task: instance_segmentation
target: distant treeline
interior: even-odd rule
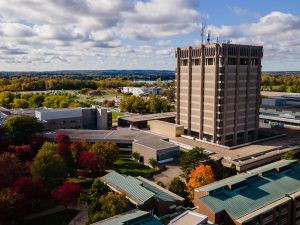
[[[54,90],[79,90],[85,88],[92,89],[103,88],[101,89],[113,88],[117,88],[127,86],[134,86],[138,87],[143,86],[164,86],[168,87],[169,85],[159,79],[155,84],[150,84],[143,82],[134,82],[129,80],[125,80],[120,78],[108,78],[104,80],[81,80],[62,78],[45,78],[41,79],[39,76],[31,77],[22,76],[20,77],[0,78],[0,91],[14,91],[12,92],[21,91],[31,91]]]
[[[289,75],[285,76],[271,75],[265,74],[262,76],[261,85],[261,90],[268,91],[274,91],[287,92],[300,93],[300,73],[297,75]]]
[[[109,78],[120,78],[124,80],[149,80],[154,81],[159,78],[164,81],[165,80],[170,80],[175,79],[175,72],[167,70],[102,70],[98,71],[66,71],[32,72],[0,72],[0,77],[7,77],[5,78],[14,77],[22,77],[26,76],[28,77],[51,78],[62,78],[66,79],[87,80],[101,80]]]

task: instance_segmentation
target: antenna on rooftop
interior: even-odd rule
[[[201,26],[201,38],[202,38],[201,43],[203,46],[205,33],[206,28],[206,24],[204,23],[202,23]]]
[[[209,30],[207,36],[207,43],[209,44],[211,39],[211,35]]]

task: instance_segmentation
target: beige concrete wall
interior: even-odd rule
[[[178,125],[171,123],[155,120],[151,120],[153,121],[148,121],[148,126],[152,132],[160,134],[162,134],[174,137],[182,135],[184,132],[184,126],[182,125]]]

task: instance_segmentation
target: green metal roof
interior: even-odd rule
[[[144,188],[148,189],[149,190],[154,193],[155,193],[155,197],[162,200],[163,201],[174,201],[178,200],[180,201],[184,201],[184,198],[173,193],[146,179],[142,177],[137,177],[137,179],[141,181]]]
[[[134,201],[138,204],[142,204],[149,200],[150,199],[156,195],[142,186],[142,182],[135,178],[130,176],[124,176],[118,173],[113,171],[102,177],[100,179],[105,183],[121,192],[126,194],[126,196]]]
[[[128,212],[127,212],[98,222],[91,224],[94,225],[163,225],[157,218],[153,216],[148,212],[143,211],[139,210],[133,210]]]
[[[291,194],[300,190],[300,164],[292,160],[288,161],[280,161],[261,168],[250,171],[246,174],[255,175],[246,179],[246,182],[242,182],[241,185],[236,187],[236,189],[230,190],[225,187],[213,190],[208,188],[209,185],[203,189],[210,189],[209,195],[200,198],[200,201],[208,207],[214,212],[218,212],[224,210],[236,219],[238,219],[248,214],[282,198],[284,198],[287,194]],[[244,176],[238,175],[226,180],[229,182],[237,180]],[[280,167],[285,167],[290,166],[283,171],[279,172],[273,169]],[[210,186],[219,188],[213,184]],[[197,191],[203,191],[200,187]],[[264,173],[261,175],[257,174]]]

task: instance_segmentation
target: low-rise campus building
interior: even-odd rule
[[[125,93],[131,93],[135,96],[147,95],[154,94],[158,94],[164,89],[161,87],[123,87],[122,92]]]
[[[100,178],[100,179],[114,191],[116,192],[125,194],[128,200],[138,209],[146,211],[151,212],[160,217],[175,212],[178,207],[181,208],[184,202],[184,198],[181,197],[142,177],[125,176],[113,171],[106,175]]]
[[[69,136],[72,141],[79,141],[85,139],[91,142],[111,142],[117,144],[119,148],[120,155],[127,156],[132,154],[132,152],[136,152],[140,154],[140,162],[147,164],[149,163],[149,159],[153,158],[159,162],[157,163],[162,163],[167,161],[171,161],[175,158],[179,157],[180,153],[180,149],[179,146],[169,142],[169,138],[164,137],[150,133],[149,132],[136,129],[124,128],[120,128],[116,130],[94,130],[72,129],[56,130],[56,132],[62,132]],[[55,132],[50,132],[44,134],[46,138],[54,139],[55,135]]]
[[[111,217],[106,219],[92,224],[93,225],[162,225],[164,224],[160,222],[158,218],[152,215],[148,212],[136,209],[131,211]]]
[[[232,177],[195,189],[194,203],[198,207],[197,211],[208,216],[209,221],[221,225],[269,225],[273,224],[288,225],[293,225],[300,224],[300,164],[295,160],[282,160]]]
[[[88,108],[71,108],[49,109],[41,109],[35,111],[35,117],[43,123],[45,130],[68,129],[90,129],[101,130],[108,129],[112,127],[112,113],[107,111],[107,109],[95,107],[90,107]]]

